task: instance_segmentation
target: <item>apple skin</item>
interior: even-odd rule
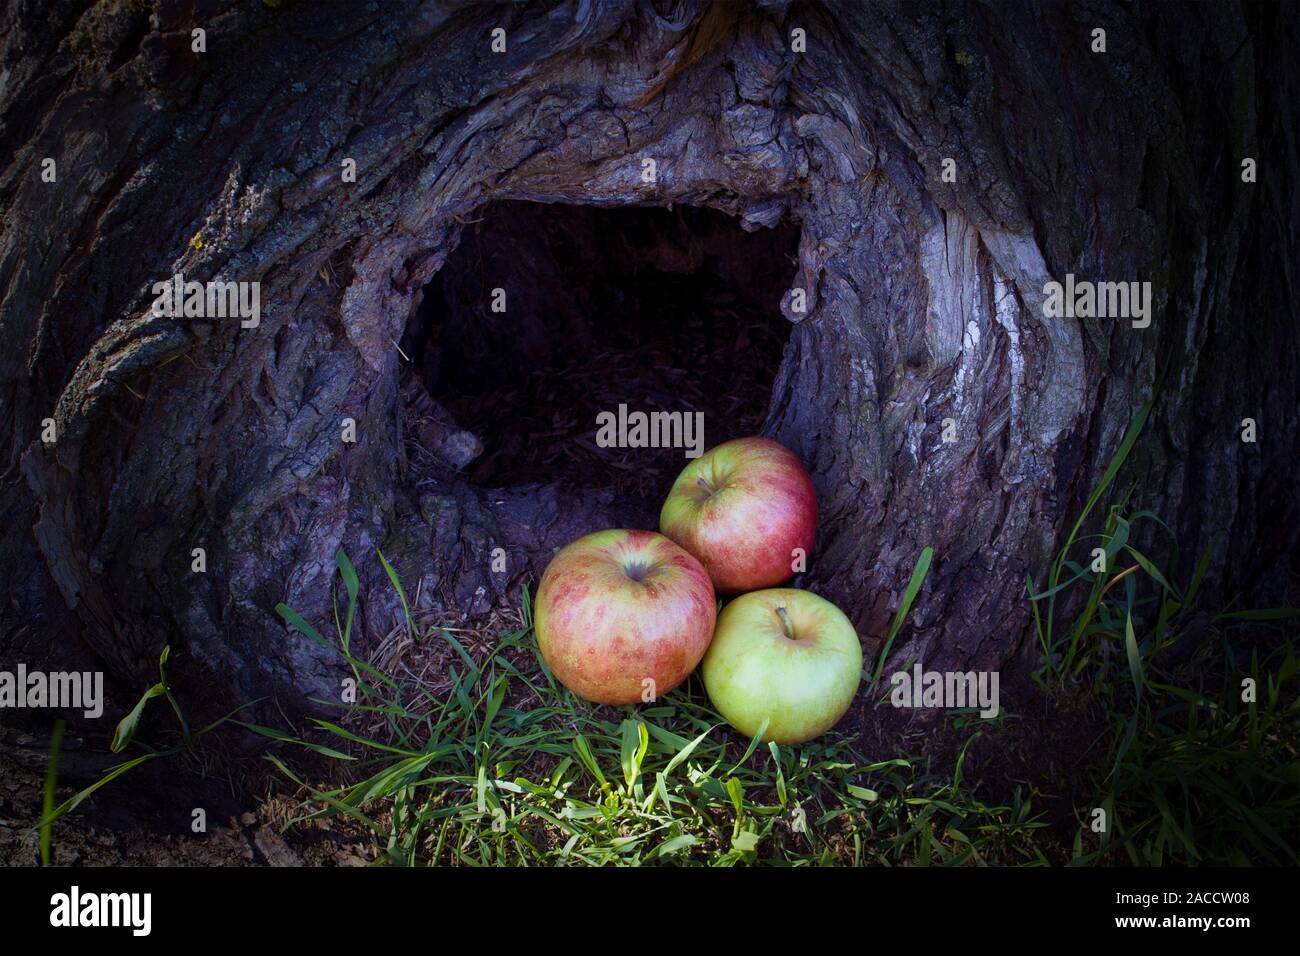
[[[689,464],[676,479],[660,512],[660,531],[692,554],[705,566],[718,592],[737,593],[771,587],[791,578],[792,552],[797,547],[810,554],[815,540],[818,511],[816,493],[808,473],[796,456],[779,443],[763,437],[748,437],[722,443]]]
[[[786,745],[810,740],[833,727],[850,707],[860,682],[863,661],[860,640],[851,622],[834,604],[806,590],[786,588],[755,591],[738,597],[724,607],[700,670],[709,696],[715,707],[734,728],[752,739],[766,718],[770,720],[763,739]],[[794,638],[787,636],[787,621]]]
[[[682,682],[696,667],[710,643],[717,617],[717,600],[711,581],[698,561],[667,538],[652,531],[614,529],[589,534],[567,545],[547,564],[534,603],[534,626],[541,652],[555,677],[573,692],[590,701],[607,704],[632,704],[643,700],[645,678],[653,680],[655,696],[662,696]]]

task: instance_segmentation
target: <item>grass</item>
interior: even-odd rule
[[[112,767],[96,781],[56,806],[54,802],[57,788],[57,768],[64,730],[63,721],[56,722],[52,736],[45,783],[42,814],[37,826],[39,833],[42,865],[49,866],[53,825],[111,782],[147,762],[174,757],[183,753],[196,753],[202,739],[219,728],[233,721],[236,714],[259,701],[252,701],[196,731],[192,730],[174,694],[166,673],[166,665],[171,653],[171,646],[165,646],[159,657],[159,681],[146,690],[134,707],[117,724],[110,746],[111,753],[121,754],[135,742],[144,752]],[[171,746],[159,749],[135,741],[135,734],[149,701],[163,695],[170,704],[177,722],[179,742]]]
[[[433,700],[420,684],[362,678],[363,700],[350,715],[377,728],[369,737],[327,719],[314,721],[331,743],[294,742],[352,766],[351,783],[329,788],[314,786],[277,755],[269,757],[306,794],[301,818],[346,817],[369,832],[392,864],[454,863],[463,865],[701,863],[720,865],[761,861],[792,865],[986,862],[989,858],[1042,862],[1033,837],[1041,827],[1028,800],[1018,797],[1004,805],[986,805],[963,787],[960,775],[938,778],[923,763],[897,757],[873,761],[834,737],[794,748],[737,739],[708,705],[695,679],[656,705],[619,709],[587,705],[555,682],[537,651],[525,591],[521,627],[497,636],[488,655],[478,660],[449,630],[433,627],[420,632],[419,641],[446,641],[453,654],[450,693]],[[341,655],[349,637],[345,623],[335,647]],[[364,663],[348,660],[361,674]]]
[[[1105,830],[1079,829],[1072,850],[1072,863],[1128,861],[1136,865],[1187,864],[1296,864],[1300,813],[1300,706],[1293,621],[1300,612],[1288,607],[1205,615],[1196,602],[1213,554],[1208,547],[1201,553],[1189,580],[1180,588],[1134,543],[1144,525],[1176,555],[1178,545],[1171,529],[1149,510],[1123,511],[1134,491],[1123,492],[1096,536],[1079,538],[1082,527],[1118,474],[1150,411],[1150,402],[1139,411],[1052,566],[1042,593],[1028,586],[1042,658],[1033,678],[1049,696],[1079,691],[1094,700],[1104,715],[1111,746],[1090,782],[1092,814],[1104,810]],[[1058,600],[1073,595],[1081,609],[1062,629],[1056,627]],[[1072,560],[1077,544],[1092,545],[1088,562]],[[1086,832],[1098,838],[1093,850],[1084,852]]]
[[[1206,568],[1203,559],[1187,588],[1178,589],[1125,539],[1141,513],[1125,518],[1112,511],[1102,536],[1107,554],[1127,552],[1134,563],[1100,576],[1075,573],[1084,608],[1036,676],[1048,702],[1071,695],[1088,699],[1107,747],[1075,785],[1072,820],[1051,819],[1034,805],[1034,783],[994,800],[967,779],[967,747],[983,736],[995,747],[1007,724],[954,716],[950,730],[964,738],[949,769],[927,755],[863,755],[852,740],[832,734],[796,748],[738,738],[709,706],[695,678],[660,703],[620,710],[583,703],[554,681],[537,651],[526,590],[518,626],[476,644],[477,656],[449,630],[413,621],[395,573],[383,562],[407,609],[406,628],[418,645],[445,642],[451,660],[446,691],[436,695],[420,680],[397,680],[354,658],[348,648],[357,597],[356,574],[345,554],[338,557],[348,608],[335,614],[338,638],[333,645],[286,607],[280,612],[306,634],[339,653],[353,670],[362,696],[340,721],[317,719],[313,742],[252,728],[349,766],[346,783],[324,788],[296,772],[279,754],[269,758],[303,793],[301,820],[343,816],[367,832],[390,864],[522,865],[693,864],[853,865],[1295,863],[1300,800],[1300,715],[1296,694],[1297,661],[1288,639],[1263,659],[1235,660],[1234,630],[1273,629],[1295,614],[1287,609],[1221,615],[1198,640],[1190,656],[1170,657],[1186,636],[1181,626]],[[930,563],[924,552],[869,683],[878,681],[885,656]],[[1216,690],[1204,676],[1222,675]]]

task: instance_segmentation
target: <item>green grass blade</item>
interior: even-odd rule
[[[55,722],[51,738],[50,753],[43,793],[42,821],[39,827],[39,844],[41,864],[45,867],[51,866],[52,831],[54,800],[56,795],[58,758],[61,748],[66,721],[60,719]]]
[[[933,548],[928,546],[922,550],[895,615],[872,676],[872,684],[878,684],[880,676],[895,639],[913,602],[919,591],[928,572],[933,556]]]
[[[377,554],[384,569],[399,597],[403,608],[408,633],[414,641],[417,638],[417,634],[406,595],[397,574],[382,552],[377,549]]]
[[[131,743],[148,701],[164,694],[165,690],[163,683],[157,683],[151,687],[144,693],[131,710],[117,724],[110,748],[113,753],[120,753]]]

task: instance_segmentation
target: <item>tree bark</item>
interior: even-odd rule
[[[935,547],[935,563],[895,652],[933,665],[1004,666],[1025,645],[1025,575],[1040,575],[1142,404],[1156,404],[1124,479],[1172,526],[1185,565],[1213,541],[1208,597],[1268,596],[1294,558],[1297,533],[1297,268],[1296,18],[1293,7],[1146,3],[846,3],[581,2],[511,6],[441,3],[27,2],[9,5],[0,28],[0,203],[6,211],[0,245],[0,434],[6,454],[0,544],[6,574],[0,659],[32,659],[91,652],[130,682],[152,675],[162,644],[179,644],[222,697],[274,696],[289,711],[338,692],[334,661],[274,615],[282,600],[313,621],[328,621],[334,551],[345,546],[363,571],[365,633],[373,640],[393,624],[397,598],[371,555],[380,546],[426,603],[469,618],[511,600],[556,547],[585,530],[653,517],[610,493],[577,495],[557,484],[477,489],[449,465],[429,487],[410,486],[401,425],[400,341],[427,284],[481,207],[493,201],[713,206],[756,230],[789,217],[802,225],[796,289],[781,307],[793,326],[763,431],[793,448],[812,470],[823,510],[817,553],[799,582],[840,604],[867,638],[882,636],[922,547]],[[261,282],[261,324],[153,316],[151,286],[180,272],[187,279]],[[1155,299],[1151,324],[1047,316],[1044,284],[1071,275],[1093,281],[1151,281]],[[1241,442],[1242,419],[1258,422],[1258,444]],[[491,570],[495,547],[510,555],[508,574]],[[1242,182],[1244,158],[1257,160],[1258,182]],[[56,160],[57,182],[42,181],[42,159]],[[356,421],[357,442],[340,441],[343,420]],[[196,547],[206,549],[207,572],[191,572]],[[192,51],[192,29],[205,30],[206,52]],[[1106,30],[1106,52],[1092,51],[1094,28]]]

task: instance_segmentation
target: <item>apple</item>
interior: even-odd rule
[[[817,501],[813,483],[798,457],[776,441],[751,436],[722,443],[689,464],[674,482],[660,514],[660,531],[701,561],[719,592],[736,593],[775,586],[792,576],[795,548],[807,555],[814,544],[817,521]]]
[[[699,663],[709,644],[716,621],[717,599],[709,577],[698,561],[663,535],[651,531],[614,529],[589,534],[567,545],[547,564],[534,603],[534,625],[541,653],[555,677],[577,695],[600,704],[626,704],[652,700],[679,685]]]
[[[767,718],[769,722],[763,739],[785,745],[810,740],[834,726],[852,704],[860,681],[863,660],[860,642],[853,624],[834,604],[806,590],[784,588],[756,591],[738,597],[724,608],[702,665],[702,675],[708,695],[718,711],[732,726],[752,739]]]

